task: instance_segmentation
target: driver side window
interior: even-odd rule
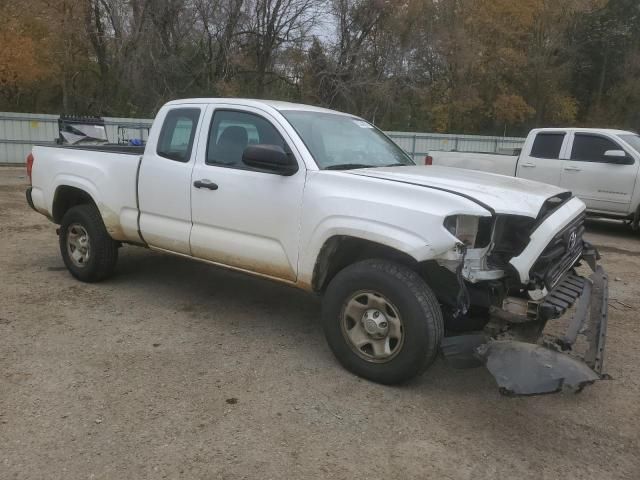
[[[215,110],[209,132],[206,156],[206,164],[233,168],[250,169],[241,159],[246,146],[258,144],[279,146],[288,152],[286,144],[281,136],[272,124],[262,117],[251,113],[229,110]]]
[[[576,133],[574,139],[570,160],[592,162],[609,163],[610,161],[604,155],[607,150],[623,150],[620,146],[611,140],[607,138],[595,135]]]

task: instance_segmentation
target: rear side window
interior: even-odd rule
[[[555,159],[559,159],[561,149],[565,135],[564,133],[538,133],[533,143],[530,156],[536,158]]]
[[[177,108],[169,111],[166,116],[160,134],[157,147],[157,155],[180,162],[188,162],[190,158],[195,136],[196,128],[200,114],[200,109],[196,108]]]
[[[585,134],[581,134],[575,133],[571,156],[571,160],[593,162],[608,162],[604,155],[607,150],[621,150],[621,147],[610,139],[600,136]]]

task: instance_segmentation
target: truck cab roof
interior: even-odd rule
[[[601,133],[613,135],[617,135],[634,134],[634,132],[614,129],[598,128],[590,128],[568,127],[570,128],[562,127],[554,127],[550,128],[540,128],[531,130],[530,135],[534,133],[547,132],[556,132],[560,131],[569,133],[573,132],[586,133]]]
[[[202,104],[223,103],[260,108],[271,108],[278,111],[287,110],[309,111],[311,112],[328,113],[346,116],[354,116],[346,113],[320,107],[283,101],[239,98],[190,98],[171,101],[166,104],[167,106],[191,104]]]

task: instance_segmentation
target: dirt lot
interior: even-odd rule
[[[589,222],[589,238],[599,247],[611,279],[607,370],[614,380],[600,382],[579,394],[506,399],[498,394],[492,378],[484,369],[452,370],[440,359],[423,377],[404,387],[385,387],[360,380],[340,368],[325,343],[319,323],[319,300],[287,287],[134,247],[123,247],[116,277],[102,284],[88,285],[74,281],[64,268],[58,252],[55,226],[26,207],[22,169],[2,168],[0,176],[0,478],[66,479],[199,478],[286,478],[583,479],[640,479],[640,287],[640,239],[615,222]]]

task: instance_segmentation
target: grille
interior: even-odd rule
[[[583,244],[583,236],[585,229],[584,224],[585,214],[583,213],[552,238],[534,265],[531,271],[531,278],[534,280],[544,284],[548,290],[551,290],[557,283],[568,269],[570,269],[580,258],[582,254]]]

